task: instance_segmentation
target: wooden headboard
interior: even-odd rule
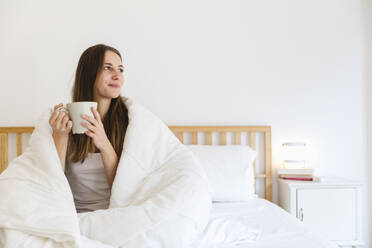
[[[182,143],[187,144],[185,138],[187,134],[191,134],[191,144],[201,144],[199,138],[201,133],[205,135],[205,145],[229,145],[227,139],[227,134],[232,134],[233,139],[232,144],[239,145],[243,145],[245,143],[253,149],[256,149],[256,135],[263,132],[263,161],[264,167],[262,173],[256,173],[255,178],[257,179],[264,180],[265,199],[272,201],[272,167],[271,134],[271,126],[169,126],[170,130],[173,131],[178,138]],[[5,170],[8,164],[8,134],[16,134],[17,140],[16,144],[17,148],[17,156],[22,155],[22,135],[32,133],[35,127],[0,127],[0,173]],[[248,142],[244,142],[241,137],[245,133],[249,135],[243,137],[249,137]],[[218,133],[219,140],[214,140],[215,134]]]
[[[17,156],[21,155],[22,153],[22,135],[32,133],[34,129],[34,127],[0,127],[0,173],[4,170],[5,170],[8,164],[8,138],[9,134],[16,134],[17,140],[17,145],[16,143],[17,149]]]

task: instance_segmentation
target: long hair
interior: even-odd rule
[[[94,85],[97,76],[102,66],[105,52],[108,50],[117,54],[122,59],[121,55],[118,50],[109,46],[103,44],[99,44],[88,48],[84,51],[79,60],[76,72],[74,84],[72,90],[72,102],[83,101],[94,101]],[[126,131],[129,121],[128,116],[128,110],[121,97],[119,94],[119,97],[112,99],[107,113],[102,121],[103,123],[106,134],[120,160],[122,150]],[[69,163],[84,162],[89,152],[94,151],[94,144],[91,138],[84,134],[73,134],[70,131],[66,160]]]

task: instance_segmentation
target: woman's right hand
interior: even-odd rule
[[[56,135],[67,136],[70,132],[72,128],[72,122],[69,118],[69,117],[65,112],[61,110],[56,110],[60,107],[64,107],[62,103],[58,104],[59,105],[54,106],[54,110],[49,120],[49,123],[53,130],[53,135]]]

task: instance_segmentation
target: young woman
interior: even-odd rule
[[[72,102],[83,101],[94,101],[98,103],[97,109],[91,108],[95,118],[82,116],[88,123],[80,124],[88,129],[84,134],[71,134],[72,122],[64,111],[60,110],[62,103],[54,106],[54,111],[49,119],[49,123],[53,130],[53,137],[59,157],[72,191],[77,212],[91,211],[108,208],[112,185],[122,150],[125,134],[128,124],[128,111],[120,95],[120,91],[124,81],[122,59],[120,53],[114,48],[102,44],[98,44],[85,50],[79,59],[72,94]]]

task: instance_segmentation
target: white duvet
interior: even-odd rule
[[[31,137],[29,145],[23,154],[11,162],[8,167],[0,176],[0,247],[101,247],[186,247],[195,241],[208,223],[211,200],[206,178],[194,155],[179,141],[164,123],[144,108],[127,98],[123,98],[129,110],[129,123],[124,142],[123,150],[112,189],[109,209],[77,214],[68,182],[62,170],[59,158],[52,137],[52,131],[48,122],[52,110],[43,113]]]
[[[322,233],[317,233],[317,230],[313,230],[281,208],[265,199],[253,198],[246,202],[213,203],[209,223],[201,236],[190,248],[337,248],[338,246],[328,241]]]

